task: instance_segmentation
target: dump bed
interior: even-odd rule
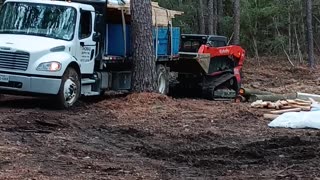
[[[131,25],[127,24],[125,30],[125,38],[124,40],[123,24],[107,24],[106,31],[106,43],[105,56],[119,56],[124,57],[124,56],[128,57],[132,55],[131,40]],[[177,57],[179,53],[180,35],[180,27],[173,27],[172,29],[169,27],[153,27],[153,32],[154,50],[158,52],[155,54],[159,57],[166,57],[171,55],[171,45],[172,47],[172,55]],[[172,31],[172,37],[170,36]]]

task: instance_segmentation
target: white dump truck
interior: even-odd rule
[[[0,94],[43,95],[56,97],[60,107],[67,108],[73,105],[81,95],[87,96],[100,95],[107,90],[130,90],[131,86],[132,63],[130,41],[130,15],[124,5],[113,5],[104,0],[86,0],[66,1],[44,0],[5,0],[0,11]],[[154,23],[154,38],[157,63],[159,93],[165,93],[168,85],[167,78],[168,69],[164,66],[165,62],[176,60],[178,56],[180,29],[171,25],[171,17],[180,12],[165,10],[168,21],[164,24]],[[157,17],[153,13],[154,21]]]

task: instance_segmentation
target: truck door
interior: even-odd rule
[[[96,47],[96,43],[97,42],[93,41],[95,13],[91,11],[81,10],[80,13],[80,20],[78,34],[79,46],[78,44],[77,59],[80,61],[81,65],[81,73],[84,74],[92,74],[93,72]]]

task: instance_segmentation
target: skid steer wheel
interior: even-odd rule
[[[80,96],[81,91],[80,84],[80,79],[79,75],[75,69],[70,67],[69,66],[65,72],[62,78],[62,81],[58,95],[58,107],[63,109],[68,108],[75,104],[79,98]]]
[[[161,94],[167,95],[169,91],[169,74],[164,65],[160,64],[159,63],[156,67],[157,77],[157,92]]]

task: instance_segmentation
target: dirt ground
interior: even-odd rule
[[[145,94],[117,95],[107,96],[103,98],[83,99],[80,104],[68,111],[58,111],[53,109],[47,100],[23,97],[5,96],[0,101],[0,179],[60,179],[73,179],[77,180],[86,179],[171,179],[315,179],[320,177],[320,131],[314,130],[273,129],[268,127],[269,121],[262,119],[262,112],[251,108],[245,103],[238,104],[231,102],[215,102],[206,100],[187,98],[176,98],[144,93]],[[265,59],[259,67],[254,60],[247,60],[244,69],[244,86],[282,93],[299,91],[303,92],[320,93],[320,80],[318,74],[311,72],[304,67],[292,68],[285,62],[281,63]]]

